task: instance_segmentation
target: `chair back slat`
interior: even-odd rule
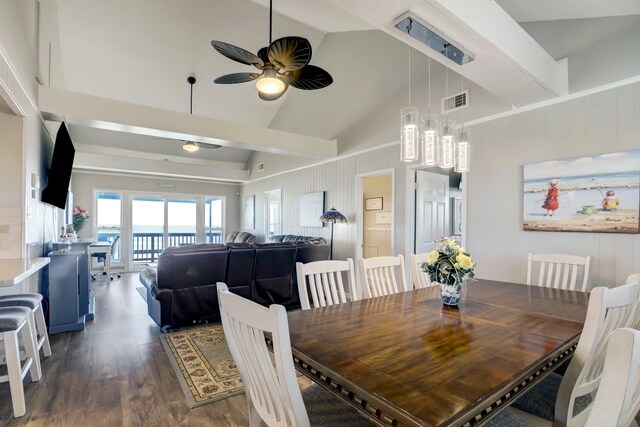
[[[411,264],[413,284],[414,288],[416,289],[434,286],[434,283],[432,283],[428,274],[422,269],[422,265],[427,262],[427,253],[423,253],[419,254],[411,254]]]
[[[628,328],[615,330],[611,335],[605,358],[600,388],[593,403],[593,408],[584,427],[599,427],[606,426],[625,427],[631,425],[636,415],[640,410],[640,331]]]
[[[309,426],[309,421],[300,390],[298,386],[292,357],[287,316],[284,306],[272,305],[267,308],[229,292],[225,283],[217,283],[220,311],[226,340],[245,387],[251,419],[255,413],[270,427]],[[275,366],[266,345],[265,332],[270,333],[273,346],[273,358]]]
[[[583,425],[589,411],[585,409],[574,417],[573,409],[576,398],[589,394],[597,390],[601,379],[606,348],[611,334],[615,329],[631,326],[634,320],[640,294],[640,282],[609,289],[604,287],[596,287],[591,293],[586,317],[582,333],[577,347],[561,383],[556,402],[555,415],[556,421],[568,426],[577,425]]]
[[[572,290],[587,291],[587,287],[589,274],[590,256],[583,256],[560,254],[535,254],[529,253],[528,259],[527,280],[528,286],[537,282],[537,286],[546,287],[551,287],[559,289]],[[534,264],[539,264],[537,281],[533,278]],[[577,282],[582,270],[582,283]]]
[[[349,301],[344,288],[343,274],[347,275],[348,288],[350,300],[356,300],[359,298],[355,283],[353,260],[350,258],[345,261],[336,260],[311,262],[306,264],[300,263],[296,263],[296,272],[301,305],[303,310],[309,309],[313,307],[324,307]],[[312,306],[309,300],[309,294],[311,294],[311,298]]]
[[[362,282],[363,294],[365,298],[377,297],[396,293],[408,290],[405,277],[404,264],[404,259],[402,255],[396,256],[384,256],[365,259],[359,259],[360,270],[360,274]]]

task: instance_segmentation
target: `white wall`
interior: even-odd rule
[[[349,222],[345,224],[336,224],[334,228],[334,259],[344,259],[355,256],[356,227],[355,222],[357,205],[355,179],[355,175],[386,169],[395,168],[395,196],[394,217],[405,218],[405,165],[399,161],[399,145],[393,145],[389,147],[340,159],[332,162],[253,181],[242,186],[241,197],[254,194],[256,198],[255,215],[256,230],[244,229],[257,235],[259,241],[264,241],[264,211],[265,191],[282,188],[282,234],[295,234],[317,236],[330,240],[330,227],[299,227],[299,198],[301,194],[316,191],[325,191],[325,209],[334,207],[346,216]],[[394,230],[395,253],[404,253],[404,221],[399,221]]]
[[[522,231],[522,198],[523,164],[636,149],[640,148],[640,82],[527,112],[472,126],[472,171],[468,178],[468,235],[467,248],[478,263],[477,277],[525,283],[527,252],[553,252],[572,253],[592,256],[590,286],[605,285],[609,286],[622,284],[631,272],[640,272],[640,235],[620,234]]]

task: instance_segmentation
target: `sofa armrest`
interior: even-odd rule
[[[149,292],[152,292],[152,289],[157,288],[157,268],[146,268],[140,272],[139,277],[140,281]]]

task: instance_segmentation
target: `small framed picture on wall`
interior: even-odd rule
[[[366,198],[365,201],[365,210],[367,211],[378,210],[382,210],[383,208],[383,198],[381,197],[378,197],[374,198]]]

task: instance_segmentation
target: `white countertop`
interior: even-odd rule
[[[38,271],[51,262],[48,257],[42,257],[40,258],[36,258],[4,259],[0,259],[0,287],[14,286]]]

